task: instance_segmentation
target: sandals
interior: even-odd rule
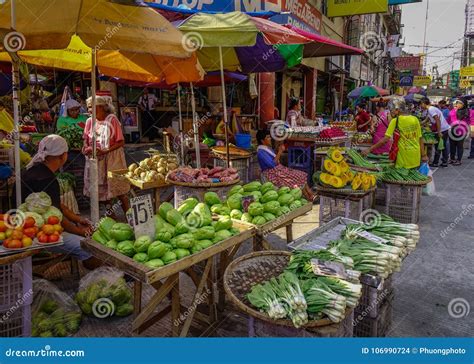
[[[462,162],[460,161],[455,161],[453,164],[453,166],[461,166],[462,164]]]

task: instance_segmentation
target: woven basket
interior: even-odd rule
[[[240,182],[240,178],[237,179],[229,182],[207,183],[196,183],[182,182],[174,181],[170,179],[166,178],[166,183],[172,185],[185,187],[200,188],[205,188],[222,187],[231,186],[239,183]]]
[[[324,192],[332,193],[342,195],[365,195],[372,192],[376,189],[375,187],[365,191],[363,190],[354,190],[346,188],[340,189],[325,187],[318,184],[315,187],[317,191]]]
[[[266,314],[258,311],[252,307],[246,296],[254,285],[264,282],[281,274],[284,270],[288,263],[291,253],[283,251],[266,251],[251,253],[234,260],[227,268],[224,274],[224,289],[232,303],[236,305],[240,310],[253,317],[276,325],[280,325],[288,327],[294,327],[292,320],[273,320]],[[328,319],[309,321],[303,328],[318,327],[335,324]]]
[[[427,177],[429,178],[425,181],[399,181],[391,180],[383,178],[381,179],[384,183],[391,184],[399,185],[412,186],[424,186],[432,182],[432,177]]]

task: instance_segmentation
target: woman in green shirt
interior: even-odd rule
[[[383,146],[391,140],[395,131],[398,130],[400,134],[400,138],[398,144],[398,152],[395,166],[398,168],[405,168],[410,169],[415,168],[419,168],[422,162],[428,162],[428,158],[426,154],[422,137],[421,127],[419,119],[415,116],[409,114],[405,101],[401,98],[394,98],[389,102],[388,107],[390,111],[392,119],[383,139],[364,152],[367,155],[373,150]]]
[[[65,102],[65,108],[68,116],[62,116],[58,119],[56,128],[59,129],[71,126],[77,126],[84,129],[87,118],[86,116],[80,113],[81,104],[74,99],[70,99]]]

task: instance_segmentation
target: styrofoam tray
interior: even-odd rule
[[[60,240],[56,243],[49,243],[47,244],[43,243],[39,243],[37,239],[34,239],[33,244],[29,247],[25,248],[13,249],[8,249],[0,245],[0,256],[5,255],[14,254],[30,250],[46,249],[63,245],[63,239],[61,236]]]

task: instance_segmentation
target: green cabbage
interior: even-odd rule
[[[254,217],[256,216],[260,216],[263,214],[264,210],[264,209],[263,205],[257,202],[254,202],[250,204],[248,210],[249,214]]]
[[[44,225],[44,221],[43,217],[40,214],[33,212],[30,211],[25,213],[25,218],[27,217],[31,217],[35,220],[36,224],[37,227],[40,228]]]
[[[52,205],[52,201],[50,197],[47,193],[43,192],[38,192],[40,193],[32,193],[26,197],[25,202],[27,206],[29,211],[35,212],[41,214],[41,215],[47,212],[48,208]]]
[[[57,208],[53,206],[50,206],[46,212],[42,215],[45,221],[47,221],[50,216],[53,216],[58,217],[62,222],[63,216],[63,215],[61,211]]]

